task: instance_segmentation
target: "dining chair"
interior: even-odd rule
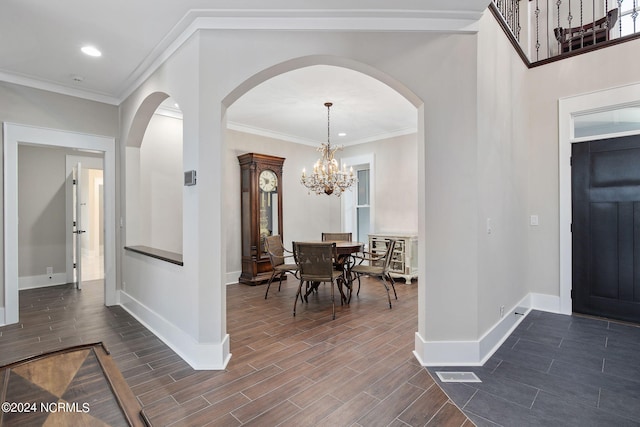
[[[298,276],[300,281],[294,304],[293,315],[295,318],[298,298],[302,292],[302,286],[304,282],[311,283],[331,282],[332,317],[335,319],[335,308],[334,285],[339,286],[340,293],[343,301],[344,297],[341,286],[344,282],[343,272],[334,269],[334,260],[336,253],[336,244],[328,242],[315,243],[309,242],[294,242],[293,245],[295,259],[299,269]]]
[[[329,233],[322,232],[322,241],[345,241],[352,242],[352,232],[327,232]],[[334,260],[334,268],[341,270],[348,270],[352,266],[350,255],[345,257],[341,257]]]
[[[352,240],[352,233],[350,232],[337,232],[335,233],[331,232],[327,233],[323,232],[322,235],[322,241],[347,241],[351,242]]]
[[[298,271],[298,267],[295,263],[293,252],[285,248],[282,242],[282,238],[279,234],[265,237],[265,248],[268,254],[272,268],[272,273],[269,279],[265,295],[265,299],[267,299],[270,286],[273,280],[277,277],[279,278],[279,284],[278,291],[280,291],[283,276],[288,272],[295,275]],[[287,263],[288,258],[291,262]]]
[[[388,239],[385,252],[381,255],[369,252],[363,252],[362,256],[357,255],[353,257],[360,260],[357,265],[351,267],[351,272],[356,275],[358,282],[358,288],[357,295],[359,295],[360,289],[360,276],[364,275],[378,278],[382,283],[386,290],[388,298],[389,308],[392,308],[392,305],[389,293],[388,280],[393,289],[395,298],[397,301],[397,295],[394,284],[394,280],[389,273],[390,264],[393,258],[393,254],[397,240],[392,239]]]

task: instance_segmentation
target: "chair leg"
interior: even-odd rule
[[[299,295],[301,298],[301,292],[303,281],[304,280],[300,280],[300,281],[297,293],[295,298],[293,311],[293,315],[295,318],[296,312],[296,308]]]
[[[332,280],[331,285],[331,292],[332,310],[332,317],[334,321],[335,319],[335,309],[334,290],[334,283]]]
[[[350,276],[349,279],[345,279],[345,287],[347,288],[348,294],[347,300],[346,302],[348,306],[350,303],[353,292],[354,280],[354,278]]]
[[[266,290],[265,295],[265,299],[267,299],[268,295],[269,289],[274,278],[275,278],[276,274],[275,269],[272,273],[271,277],[269,279]],[[280,288],[279,289],[280,291]]]
[[[360,278],[361,275],[357,273],[356,274],[358,281],[358,289],[357,294],[359,297],[360,287],[361,283]]]
[[[339,277],[336,279],[338,283],[337,282],[338,289],[340,293],[341,299],[341,305],[344,305],[345,302],[347,302],[347,297],[344,292],[343,288],[347,288],[347,292],[348,290],[348,286],[345,280],[341,277]]]
[[[279,285],[278,290],[280,293],[281,289],[281,287],[283,276],[287,273],[285,272],[281,272],[279,275]]]
[[[391,284],[394,294],[396,300],[398,299],[395,287],[395,281],[392,276],[388,275],[388,278]]]
[[[386,290],[388,298],[389,307],[391,310],[392,306],[389,292],[389,288],[386,282],[386,277],[384,276],[379,276],[379,278]]]

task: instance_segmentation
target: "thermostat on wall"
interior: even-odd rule
[[[195,170],[192,170],[184,172],[184,185],[187,186],[191,186],[196,185],[196,172]]]

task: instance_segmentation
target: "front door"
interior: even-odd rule
[[[640,135],[572,144],[572,245],[573,249],[572,282],[572,303],[574,312],[606,317],[640,323]]]

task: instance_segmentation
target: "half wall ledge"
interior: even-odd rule
[[[154,258],[167,262],[181,266],[184,266],[183,261],[183,255],[181,254],[163,250],[141,245],[135,246],[125,246],[124,249],[130,251]]]

